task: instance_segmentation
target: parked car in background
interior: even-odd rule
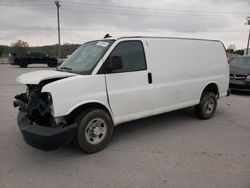
[[[50,67],[56,67],[58,65],[58,61],[57,57],[48,55],[43,52],[39,52],[31,51],[32,52],[28,52],[25,56],[16,56],[14,59],[14,63],[18,65],[23,68],[25,68],[30,64],[46,64]]]
[[[234,57],[230,64],[230,83],[229,88],[230,86],[231,90],[235,90],[250,91],[250,56],[243,56],[239,57]]]

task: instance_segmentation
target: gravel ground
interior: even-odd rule
[[[49,69],[45,66],[30,65],[26,70],[6,64],[0,66],[0,124],[1,128],[0,135],[0,188],[19,187],[34,187],[38,188],[55,187],[114,188],[132,187],[141,188],[153,187],[202,188],[250,188],[250,93],[235,93],[229,97],[220,99],[216,115],[211,120],[199,120],[194,117],[193,109],[189,108],[168,113],[124,124],[115,128],[114,136],[109,146],[104,150],[98,153],[90,155],[84,154],[77,150],[71,145],[52,151],[41,151],[26,145],[16,124],[17,110],[12,107],[13,96],[25,90],[25,86],[17,84],[14,79],[22,73],[44,69]]]

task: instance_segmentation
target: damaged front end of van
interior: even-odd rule
[[[46,85],[52,82],[75,75],[70,73],[65,72],[53,71],[37,71],[35,72],[29,73],[22,75],[17,78],[17,82],[24,84],[27,86],[26,92],[16,95],[13,104],[15,108],[18,108],[17,123],[20,129],[27,144],[39,149],[48,150],[55,149],[63,145],[70,143],[73,139],[75,135],[77,124],[72,124],[68,125],[64,118],[55,118],[53,115],[53,98],[50,93],[46,92],[42,92],[42,88]]]

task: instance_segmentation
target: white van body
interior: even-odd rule
[[[226,96],[229,83],[229,68],[223,44],[219,41],[170,38],[154,38],[134,37],[128,38],[124,37],[116,40],[100,61],[91,75],[77,75],[48,84],[43,87],[42,92],[47,92],[51,93],[53,100],[53,117],[65,116],[78,107],[88,103],[99,103],[109,110],[113,120],[114,125],[133,120],[166,112],[191,106],[198,104],[202,93],[205,87],[211,83],[215,83],[217,85],[220,97]],[[143,71],[111,74],[102,75],[97,73],[101,66],[115,46],[120,42],[130,40],[138,40],[142,42],[145,52],[147,66],[147,70]],[[148,83],[147,73],[152,73],[152,84]]]
[[[217,98],[223,97],[228,94],[229,80],[229,67],[224,46],[220,41],[195,39],[177,38],[143,37],[121,37],[104,39],[107,41],[112,40],[113,42],[98,62],[91,73],[87,75],[49,70],[45,71],[39,71],[22,75],[17,78],[18,82],[24,84],[37,84],[48,79],[57,79],[56,81],[50,82],[43,86],[41,92],[50,94],[52,98],[51,113],[54,118],[59,121],[84,105],[92,104],[96,104],[107,111],[111,118],[114,126],[121,123],[170,111],[197,105],[201,102],[202,95],[206,88],[213,90]],[[110,55],[118,45],[124,42],[132,42],[134,41],[139,42],[142,46],[145,57],[146,64],[144,69],[136,71],[105,73],[99,72]]]
[[[220,97],[226,96],[229,83],[229,68],[223,44],[219,41],[172,38],[156,38],[134,37],[128,38],[124,37],[116,40],[112,46],[100,61],[91,75],[80,75],[70,76],[69,78],[56,81],[44,86],[41,92],[46,92],[51,93],[53,100],[53,116],[58,117],[67,115],[79,106],[89,103],[99,103],[108,109],[113,119],[114,125],[133,120],[166,112],[191,106],[198,104],[203,90],[208,84],[213,83],[217,85]],[[109,54],[118,43],[129,40],[134,41],[134,40],[142,42],[145,52],[147,66],[147,70],[143,71],[101,75],[96,74]],[[32,75],[27,74],[18,78],[17,81],[25,84],[38,83]],[[48,73],[52,73],[52,75],[58,76],[58,71],[43,71],[32,73],[41,79],[51,78]],[[152,84],[148,84],[147,73],[152,72]],[[67,76],[70,74],[60,72],[59,76]],[[30,79],[23,81],[24,76]]]

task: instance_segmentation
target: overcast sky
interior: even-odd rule
[[[136,35],[182,37],[217,39],[222,41],[227,48],[231,44],[235,44],[237,48],[246,48],[249,26],[244,25],[247,16],[250,16],[250,0],[208,0],[204,1],[198,0],[154,0],[150,1],[144,0],[128,0],[124,1],[114,0],[62,0],[60,9],[61,33],[61,43],[82,43],[90,40],[102,38],[107,33],[113,36]],[[26,41],[33,46],[51,44],[57,43],[57,26],[56,7],[53,0],[0,0],[0,44],[9,44],[19,39]]]

